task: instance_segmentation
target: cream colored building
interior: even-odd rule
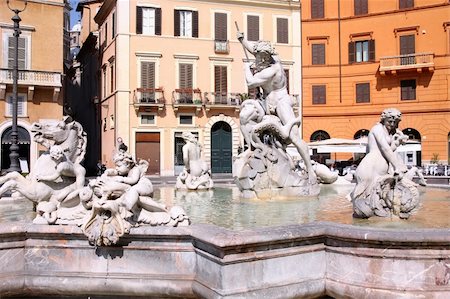
[[[99,26],[99,37],[101,66],[100,73],[101,79],[100,104],[102,123],[102,161],[108,165],[112,165],[111,156],[118,138],[122,138],[130,151],[138,157],[150,161],[149,174],[158,174],[164,176],[176,175],[182,168],[181,148],[183,144],[181,133],[187,131],[197,134],[200,141],[204,146],[204,158],[211,165],[213,173],[232,172],[232,158],[237,152],[242,143],[239,127],[239,105],[249,92],[244,79],[243,64],[246,59],[242,46],[236,39],[236,23],[250,40],[267,40],[273,43],[281,59],[289,79],[289,92],[295,101],[299,102],[301,72],[300,25],[300,3],[296,1],[187,1],[157,0],[120,1],[106,0],[95,16],[95,20]]]
[[[59,119],[63,116],[62,101],[62,78],[64,71],[64,63],[68,62],[70,57],[69,50],[69,6],[66,0],[29,1],[24,11],[19,14],[22,20],[20,24],[21,34],[19,38],[19,70],[18,91],[19,99],[18,110],[19,152],[22,170],[30,169],[37,158],[41,149],[37,147],[36,143],[31,142],[31,124],[42,119]],[[1,170],[9,168],[9,135],[11,131],[11,125],[13,81],[12,77],[14,40],[13,33],[13,23],[11,19],[14,14],[8,7],[6,1],[0,1],[0,106]],[[11,8],[23,9],[23,1],[10,1]]]

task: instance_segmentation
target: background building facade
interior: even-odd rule
[[[419,141],[421,146],[403,154],[406,163],[419,165],[434,159],[447,163],[449,154],[450,110],[450,5],[447,0],[397,0],[387,1],[365,0],[302,0],[303,114],[303,139],[316,140],[333,137],[353,139],[366,134],[378,120],[382,110],[389,107],[398,108],[402,113],[401,129],[413,139]],[[347,159],[348,155],[338,154],[337,158]]]
[[[64,72],[65,64],[70,61],[69,42],[69,7],[66,0],[29,1],[25,10],[19,14],[21,20],[20,25],[21,33],[19,40],[18,116],[19,152],[22,168],[25,172],[30,169],[37,158],[40,150],[35,143],[31,141],[31,124],[42,119],[61,119],[63,114],[62,103],[62,79]],[[6,1],[0,1],[0,118],[1,158],[0,165],[2,170],[9,168],[9,155],[12,109],[12,72],[14,60],[14,50],[13,23],[11,19],[14,14],[8,7]],[[11,1],[12,8],[22,9],[24,6],[22,1]]]
[[[101,160],[106,164],[111,164],[111,156],[119,137],[129,146],[130,152],[150,163],[149,174],[174,175],[181,171],[183,166],[181,149],[183,145],[181,134],[186,131],[196,134],[203,145],[204,157],[211,166],[213,173],[231,172],[232,156],[236,155],[242,143],[239,127],[239,107],[242,100],[253,95],[244,81],[243,64],[246,59],[242,46],[237,40],[235,22],[250,40],[267,40],[273,43],[282,60],[289,82],[289,91],[295,102],[300,91],[301,54],[300,45],[300,5],[298,1],[105,1],[94,18],[99,26],[100,68],[100,108],[102,143]]]

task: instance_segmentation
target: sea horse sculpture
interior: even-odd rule
[[[22,196],[33,202],[38,203],[38,211],[40,202],[53,202],[53,205],[43,204],[48,207],[52,206],[56,207],[65,201],[77,197],[79,189],[83,187],[85,179],[85,169],[80,163],[83,161],[86,150],[86,135],[81,125],[69,116],[65,116],[62,120],[47,120],[44,122],[33,123],[32,127],[33,137],[34,141],[46,147],[47,151],[42,154],[37,160],[33,168],[27,177],[23,177],[19,172],[12,172],[0,177],[0,196],[9,191]],[[45,220],[46,216],[52,214],[48,212],[38,216],[37,223],[47,222],[54,223],[56,219],[52,216]]]

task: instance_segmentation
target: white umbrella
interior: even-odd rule
[[[316,149],[318,153],[335,153],[339,152],[358,153],[366,153],[367,137],[363,137],[355,140],[351,139],[333,138],[307,143],[311,149]]]

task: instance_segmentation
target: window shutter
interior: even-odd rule
[[[315,19],[316,18],[324,18],[324,1],[322,0],[311,0],[311,18]]]
[[[414,7],[414,0],[399,0],[399,9],[411,8]]]
[[[367,0],[354,0],[354,15],[358,15],[367,14],[368,12],[368,4]]]
[[[277,18],[277,42],[280,43],[288,43],[288,19],[282,18]]]
[[[286,78],[286,88],[289,95],[289,79],[290,79],[289,75],[289,71],[288,69],[284,69],[284,71]]]
[[[223,13],[215,13],[215,40],[218,41],[227,41],[227,14]]]
[[[26,116],[25,113],[25,106],[26,104],[24,96],[18,96],[17,101],[18,99],[18,106],[17,115],[20,116]]]
[[[361,84],[356,84],[356,102],[359,103],[369,103],[370,101],[370,83],[359,83]]]
[[[174,10],[174,36],[180,36],[180,11],[178,10]]]
[[[326,86],[324,85],[317,85],[312,87],[313,104],[326,104]]]
[[[192,88],[193,86],[193,65],[191,64],[180,64],[179,67],[179,87],[183,89],[184,88]]]
[[[325,44],[312,44],[312,64],[315,65],[321,65],[325,64]]]
[[[250,41],[258,41],[259,39],[259,17],[257,16],[253,16],[249,15],[248,17],[247,15],[247,27],[248,25],[247,39]]]
[[[150,62],[144,61],[146,62],[141,62],[141,87],[144,88],[155,88],[155,64],[154,62]]]
[[[215,66],[214,68],[215,84],[214,91],[218,96],[223,95],[221,94],[226,95],[227,91],[227,67],[225,66]]]
[[[400,55],[414,54],[415,52],[415,36],[413,35],[406,35],[404,36],[400,36]]]
[[[136,9],[136,34],[142,34],[142,20],[143,18],[142,7],[137,6]]]
[[[348,47],[348,56],[349,64],[354,63],[355,61],[355,43],[353,42],[349,42]]]
[[[162,17],[161,8],[155,8],[155,35],[161,35],[162,27]]]
[[[22,37],[18,37],[18,69],[26,69],[26,38]],[[15,43],[15,39],[13,36],[9,36],[8,39],[8,68],[13,68],[14,66],[14,55]]]
[[[375,40],[369,40],[369,61],[375,61]]]
[[[199,33],[198,22],[198,11],[192,11],[192,37],[198,37]]]

